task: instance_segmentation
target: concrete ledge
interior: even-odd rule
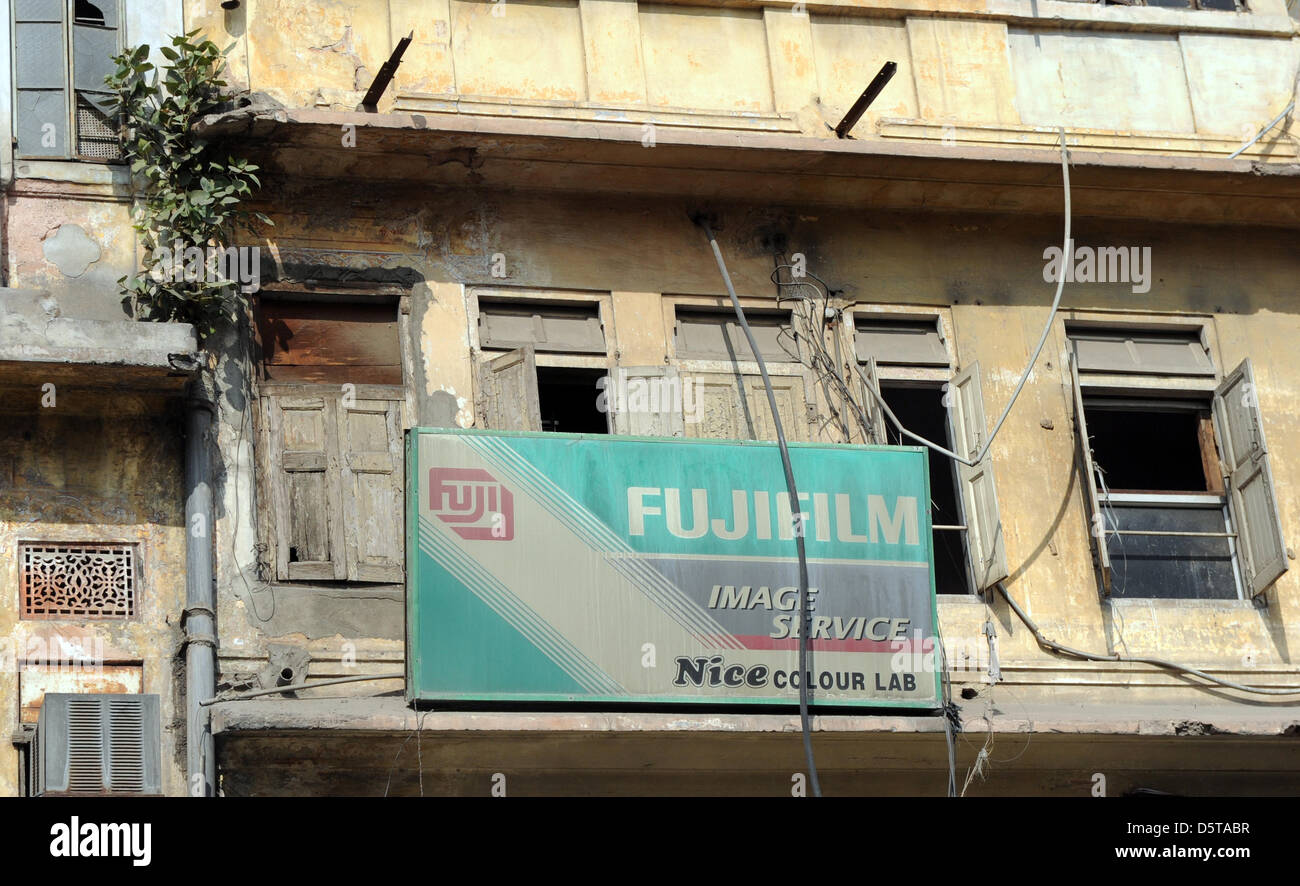
[[[616,733],[620,734],[681,733],[785,734],[799,732],[799,718],[795,714],[691,712],[664,713],[449,711],[413,711],[401,697],[362,698],[259,699],[223,702],[212,706],[213,731],[218,734],[249,733],[396,733],[420,730],[425,733]],[[1163,737],[1202,736],[1271,737],[1294,739],[1300,749],[1300,706],[1265,709],[1234,705],[1030,706],[1004,711],[995,707],[986,715],[982,702],[963,706],[964,733],[1088,735]],[[939,716],[892,714],[850,715],[814,716],[813,731],[824,734],[943,733],[943,723]]]
[[[10,290],[11,296],[0,295],[0,362],[32,363],[85,364],[158,369],[171,372],[184,371],[185,365],[197,360],[198,348],[194,327],[188,324],[81,320],[44,315],[34,316],[25,309],[34,298],[36,308],[40,306],[39,295],[33,295],[33,290]]]

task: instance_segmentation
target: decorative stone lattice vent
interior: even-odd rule
[[[136,559],[134,546],[118,544],[78,544],[26,543],[20,545],[21,597],[22,618],[35,619],[85,618],[94,619],[130,618],[136,614],[137,598]]]

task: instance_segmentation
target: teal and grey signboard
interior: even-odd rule
[[[910,447],[791,445],[791,458],[802,500],[792,508],[775,444],[581,435],[413,429],[407,437],[408,695],[418,700],[747,704],[795,704],[801,681],[807,681],[815,704],[935,709],[941,703],[935,657],[935,616],[927,465],[924,450]],[[798,571],[794,536],[804,532],[810,571],[809,667],[798,670]]]

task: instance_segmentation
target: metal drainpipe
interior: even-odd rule
[[[214,605],[213,510],[209,453],[212,421],[214,408],[210,374],[203,372],[191,385],[186,407],[185,473],[186,477],[185,521],[187,542],[186,559],[186,603],[182,618],[186,642],[187,791],[190,796],[216,796],[216,765],[209,709],[201,705],[215,695],[215,668],[216,638]]]
[[[7,242],[8,238],[8,193],[14,179],[12,159],[5,154],[8,145],[0,146],[0,287],[7,287],[9,283]],[[8,138],[0,128],[0,138]]]

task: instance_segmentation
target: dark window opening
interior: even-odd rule
[[[1108,503],[1103,505],[1108,530],[1107,541],[1112,573],[1111,596],[1121,598],[1237,599],[1238,595],[1233,567],[1232,552],[1222,508],[1128,506]],[[1126,534],[1135,530],[1207,534],[1203,536],[1179,536]]]
[[[606,370],[551,367],[537,367],[537,378],[542,430],[552,432],[609,434],[607,414],[599,409],[599,400],[602,390],[597,383],[607,375]]]
[[[943,403],[944,392],[938,387],[897,386],[881,384],[881,394],[903,426],[927,439],[944,443],[951,449],[947,410]],[[933,536],[936,592],[940,594],[969,594],[970,590],[963,530],[935,530]],[[964,524],[958,493],[956,473],[951,459],[931,452],[929,458],[932,524],[958,526]],[[889,445],[914,445],[914,441],[900,438],[895,427],[891,423],[887,428]]]
[[[1103,400],[1092,400],[1085,403],[1085,416],[1094,461],[1109,491],[1191,493],[1222,492],[1209,411],[1183,408],[1134,407]]]
[[[1120,598],[1236,599],[1238,595],[1233,559],[1233,547],[1224,513],[1223,486],[1209,407],[1198,403],[1133,401],[1090,398],[1083,404],[1092,456],[1099,482],[1099,497],[1110,562],[1112,596]]]
[[[74,21],[78,24],[87,24],[103,26],[106,22],[104,14],[99,7],[85,0],[76,0],[74,8]]]

